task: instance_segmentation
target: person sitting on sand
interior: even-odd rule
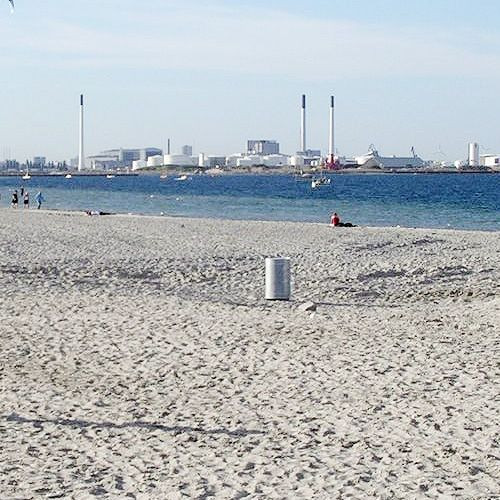
[[[336,227],[357,227],[351,223],[342,223],[338,214],[336,213],[334,213],[331,217],[331,225],[332,225]]]

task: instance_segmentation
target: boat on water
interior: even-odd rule
[[[165,179],[169,177],[165,174],[161,174],[163,175],[160,175],[160,179]]]
[[[326,177],[322,176],[311,181],[311,188],[313,189],[317,189],[325,186],[329,186],[331,183],[331,179]]]
[[[112,174],[108,174],[107,173],[106,178],[110,179],[115,177],[116,176]]]
[[[25,173],[22,177],[23,180],[27,180],[31,179],[31,177],[29,173],[29,169],[27,168]]]
[[[180,176],[175,178],[176,181],[185,181],[189,179],[190,178],[186,175],[182,175]]]
[[[71,179],[72,177],[72,175],[70,174],[66,174],[65,177],[67,179]]]

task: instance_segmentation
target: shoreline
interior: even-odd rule
[[[21,208],[14,209],[0,206],[0,211],[10,212],[31,213],[67,216],[72,216],[118,218],[141,218],[157,220],[166,220],[207,221],[232,222],[238,223],[263,224],[289,224],[322,227],[329,227],[336,230],[360,230],[364,229],[381,231],[392,230],[435,232],[459,232],[475,234],[478,233],[490,234],[500,232],[500,230],[494,229],[488,230],[480,229],[474,230],[470,229],[452,228],[418,227],[409,227],[397,225],[393,226],[380,226],[358,225],[351,227],[344,228],[340,227],[335,228],[328,222],[295,221],[287,220],[266,220],[244,219],[199,217],[167,214],[161,215],[122,212],[88,215],[84,210],[54,209],[41,209],[31,208],[28,210]]]

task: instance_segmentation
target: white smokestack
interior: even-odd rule
[[[79,147],[79,154],[78,171],[82,171],[85,167],[84,150],[84,106],[83,93],[80,97],[80,124]]]
[[[331,164],[335,163],[334,162],[335,151],[334,136],[334,96],[331,96],[330,109],[330,119],[329,142],[329,155],[328,162]]]
[[[302,94],[301,122],[301,151],[304,152],[306,151],[306,96]]]

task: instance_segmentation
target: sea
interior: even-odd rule
[[[185,181],[173,176],[162,178],[158,175],[118,176],[107,178],[103,176],[74,176],[70,179],[60,176],[33,176],[28,181],[18,177],[0,177],[0,206],[9,206],[12,191],[22,187],[30,193],[32,209],[35,204],[34,197],[38,191],[42,191],[45,201],[42,208],[49,209],[169,216],[250,220],[271,220],[328,223],[333,212],[337,212],[343,221],[363,226],[438,228],[495,231],[500,231],[500,174],[353,174],[330,174],[331,184],[317,189],[311,189],[311,179],[304,180],[291,175],[191,175]]]

